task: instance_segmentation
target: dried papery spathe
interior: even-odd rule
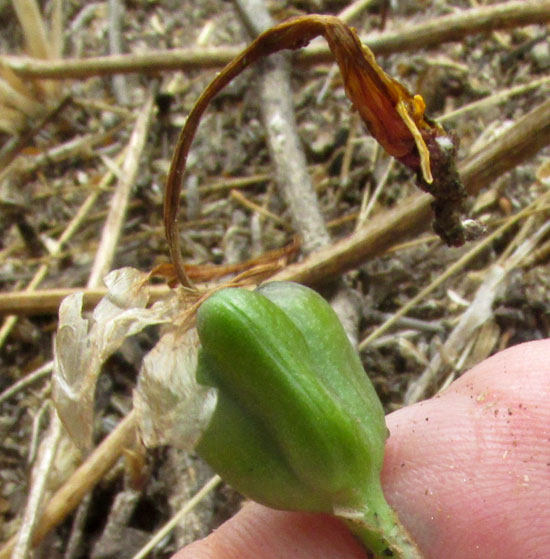
[[[144,358],[133,400],[142,441],[148,447],[163,445],[169,445],[189,451],[193,449],[209,423],[217,403],[217,390],[198,384],[195,376],[198,352],[198,336],[195,328],[185,330],[176,326],[167,326],[156,346]]]
[[[83,293],[78,293],[65,298],[60,307],[58,329],[54,344],[53,397],[57,412],[76,445],[82,449],[89,449],[92,443],[93,423],[93,404],[96,383],[104,363],[127,339],[150,325],[171,321],[178,312],[173,297],[156,303],[150,308],[146,308],[149,299],[148,286],[149,275],[130,268],[124,268],[112,272],[104,279],[109,291],[96,307],[90,319],[82,317]]]

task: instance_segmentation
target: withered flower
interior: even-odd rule
[[[167,183],[164,210],[165,228],[173,263],[179,279],[184,286],[190,286],[181,258],[177,230],[179,198],[183,173],[191,144],[203,113],[214,96],[247,67],[258,60],[281,50],[302,48],[315,37],[322,36],[326,39],[339,67],[347,94],[373,136],[387,152],[415,172],[418,186],[434,196],[433,208],[435,214],[434,229],[448,245],[462,245],[468,234],[459,218],[466,191],[459,178],[455,163],[458,139],[424,114],[426,105],[420,95],[412,95],[406,87],[390,76],[377,64],[373,54],[359,39],[355,30],[333,16],[313,14],[289,19],[264,32],[222,70],[204,91],[189,114],[175,150]]]
[[[415,172],[418,186],[434,196],[433,208],[435,216],[434,230],[448,245],[459,246],[469,237],[460,219],[463,202],[467,195],[456,168],[456,155],[458,147],[457,135],[448,132],[445,128],[425,115],[425,103],[421,95],[412,95],[405,86],[387,74],[377,63],[370,49],[362,44],[355,31],[336,18],[328,16],[317,16],[325,20],[323,34],[336,60],[343,78],[346,93],[361,116],[372,135],[387,152]]]
[[[418,168],[421,164],[424,179],[429,183],[433,182],[430,166],[429,153],[420,130],[429,130],[432,126],[424,119],[425,103],[421,96],[413,95],[400,83],[387,74],[377,63],[371,50],[360,42],[355,30],[332,20],[325,28],[324,35],[337,62],[344,81],[346,93],[361,116],[373,136],[388,153],[409,167]]]

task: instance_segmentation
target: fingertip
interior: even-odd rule
[[[254,503],[247,503],[240,512],[208,537],[187,547],[175,555],[173,559],[256,559],[260,557],[264,559],[312,559],[366,559],[366,553],[347,529],[337,520],[326,515],[278,511],[270,509]]]
[[[521,556],[543,557],[550,556],[550,537],[547,528],[541,529],[540,512],[550,499],[550,468],[548,460],[550,435],[550,384],[548,375],[550,367],[550,341],[540,341],[514,347],[495,355],[465,374],[437,397],[403,409],[388,416],[387,421],[391,434],[387,447],[383,476],[385,494],[426,554],[427,558],[444,556],[448,559],[467,557],[495,557],[511,559]]]
[[[542,394],[548,393],[548,375],[550,367],[550,339],[523,343],[506,349],[490,357],[474,367],[452,383],[448,390],[452,392],[466,392],[473,385],[479,393],[480,399],[485,394],[491,392],[514,397],[520,394],[522,398],[539,400]]]

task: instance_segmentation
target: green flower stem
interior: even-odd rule
[[[375,559],[385,559],[389,557],[395,559],[424,559],[416,544],[406,529],[401,523],[396,513],[387,503],[380,488],[379,495],[377,499],[371,486],[369,490],[369,507],[353,509],[335,509],[333,513],[337,518],[341,519],[363,544],[367,549],[374,553]]]

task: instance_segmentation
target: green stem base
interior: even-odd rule
[[[397,515],[384,500],[383,505],[378,502],[375,510],[371,508],[357,509],[337,509],[332,513],[342,520],[364,545],[369,550],[374,554],[375,559],[424,559],[414,540],[399,520]]]

